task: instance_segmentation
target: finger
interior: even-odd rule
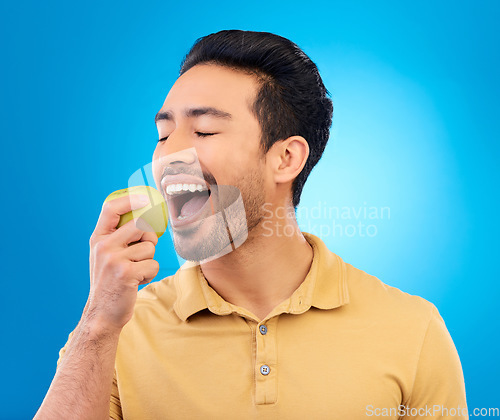
[[[124,254],[129,260],[137,262],[140,261],[153,258],[155,253],[155,246],[149,241],[144,241],[129,246],[125,251],[124,249]]]
[[[159,264],[156,260],[152,259],[148,259],[142,261],[136,262],[132,262],[133,265],[142,278],[143,279],[139,278],[140,284],[144,284],[150,282],[158,274],[159,270]]]
[[[113,241],[123,246],[128,246],[131,242],[145,241],[149,241],[156,245],[158,241],[158,237],[151,227],[151,226],[141,219],[142,223],[140,223],[140,227],[145,227],[149,226],[147,231],[143,230],[137,226],[138,224],[136,219],[132,219],[121,227],[111,234],[113,237]]]
[[[120,220],[120,216],[132,210],[135,210],[143,207],[150,203],[149,199],[147,195],[137,194],[131,194],[126,196],[114,199],[104,203],[94,232],[95,235],[99,235],[108,234],[114,232]]]

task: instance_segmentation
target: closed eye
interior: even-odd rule
[[[206,137],[215,135],[216,133],[198,132],[195,132],[196,135],[200,137]],[[165,136],[165,137],[159,139],[158,142],[162,142],[167,140],[169,136]]]

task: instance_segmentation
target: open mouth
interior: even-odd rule
[[[165,189],[171,220],[174,227],[190,223],[196,220],[201,216],[210,200],[211,191],[206,184],[195,184],[179,183],[167,185]]]

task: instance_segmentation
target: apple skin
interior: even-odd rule
[[[114,199],[133,194],[140,195],[145,195],[149,197],[150,203],[142,208],[131,211],[122,215],[117,228],[121,227],[124,224],[133,219],[142,219],[152,227],[158,237],[161,237],[167,229],[168,221],[168,211],[166,203],[160,192],[154,188],[149,186],[134,186],[131,187],[115,191],[109,195],[104,202],[107,202]],[[139,223],[139,228],[141,228]]]

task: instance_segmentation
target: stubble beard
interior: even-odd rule
[[[233,250],[247,239],[252,237],[252,233],[257,229],[264,217],[263,206],[265,202],[264,191],[264,183],[261,168],[256,169],[239,178],[234,185],[240,191],[244,209],[237,205],[222,205],[223,209],[209,219],[204,220],[189,230],[185,230],[182,234],[174,232],[174,246],[178,254],[185,260],[198,262],[224,255]],[[208,231],[202,233],[202,228]],[[231,227],[230,232],[227,226]]]

